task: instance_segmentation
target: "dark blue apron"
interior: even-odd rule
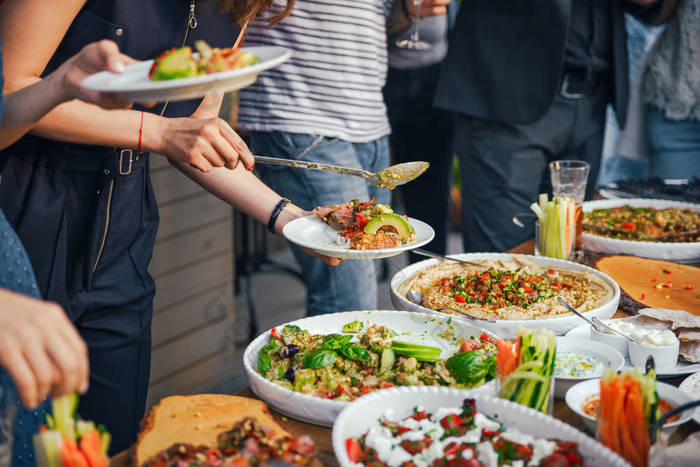
[[[158,225],[158,212],[149,174],[149,155],[111,148],[59,142],[32,136],[27,136],[0,154],[0,168],[3,182],[0,186],[0,207],[24,244],[33,267],[42,296],[63,306],[88,345],[91,369],[90,390],[82,397],[79,409],[83,417],[104,424],[112,434],[112,452],[123,450],[134,442],[145,408],[150,369],[151,323],[155,285],[147,269],[151,258]],[[167,48],[181,45],[186,31],[190,9],[190,0],[98,0],[88,2],[75,19],[46,69],[47,74],[90,42],[105,39],[115,40],[123,52],[137,59],[152,58]],[[195,11],[198,27],[188,31],[188,44],[202,38],[214,46],[231,46],[239,33],[229,16],[218,12],[215,1],[197,0]],[[173,117],[189,116],[198,102],[169,104],[166,115]]]

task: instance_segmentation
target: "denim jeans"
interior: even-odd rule
[[[673,121],[666,118],[661,110],[649,106],[647,114],[647,130],[650,147],[651,159],[650,176],[665,179],[692,179],[700,176],[700,121],[692,120]]]
[[[295,245],[291,245],[295,258],[300,265],[308,287],[307,296],[307,316],[344,311],[374,309],[377,305],[377,274],[374,260],[348,260],[335,267],[329,267],[306,253]],[[352,143],[338,139],[312,135],[280,132],[251,132],[250,147],[255,154],[292,159],[300,159],[377,171],[389,165],[389,141],[387,136],[368,143]],[[280,194],[306,210],[310,210],[314,207],[344,203],[354,199],[370,199],[375,196],[377,203],[389,203],[391,195],[389,190],[374,187],[361,178],[320,171],[278,166],[257,166],[259,173],[263,181]]]

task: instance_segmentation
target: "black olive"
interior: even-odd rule
[[[294,344],[291,344],[287,346],[289,355],[288,354],[289,358],[290,358],[297,354],[299,352],[300,348],[299,346]]]
[[[293,368],[291,366],[285,373],[283,377],[291,383],[294,383],[295,379],[295,371],[297,371]]]

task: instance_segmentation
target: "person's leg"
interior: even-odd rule
[[[647,130],[651,153],[651,176],[663,179],[686,179],[690,180],[696,177],[700,177],[700,121],[690,120],[673,121],[666,118],[661,110],[649,106],[647,114]]]
[[[341,311],[371,309],[376,308],[377,298],[377,283],[375,267],[372,261],[347,260],[336,267],[327,266],[291,244],[293,253],[301,268],[308,285],[307,302],[307,316]],[[288,198],[304,209],[310,210],[317,206],[339,204],[354,199],[369,199],[371,195],[366,182],[359,178],[319,171],[273,166],[259,166],[258,170],[264,182],[280,194]],[[367,169],[353,144],[340,140],[306,135],[275,132],[252,132],[250,146],[254,152],[276,157],[295,158]]]
[[[435,239],[425,247],[437,253],[445,254],[446,250],[449,210],[449,194],[453,152],[454,118],[452,113],[432,106],[432,102],[439,74],[439,64],[419,70],[401,71],[400,75],[406,83],[398,89],[405,88],[405,95],[400,95],[389,89],[389,80],[384,92],[392,126],[392,136],[391,140],[395,163],[423,160],[430,163],[430,167],[425,173],[415,180],[398,188],[403,196],[406,206],[406,213],[411,217],[424,221],[435,229]]]

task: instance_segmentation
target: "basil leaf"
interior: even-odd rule
[[[276,339],[271,339],[269,343],[262,347],[259,352],[260,355],[264,355],[268,356],[275,352],[279,349],[280,345],[278,340]]]
[[[283,328],[283,333],[288,334],[297,334],[302,332],[302,330],[299,326],[293,325],[285,325]]]
[[[270,356],[261,352],[259,355],[257,364],[257,368],[260,373],[264,375],[270,370],[271,366],[271,360]]]
[[[321,368],[330,365],[334,363],[337,357],[337,353],[332,350],[323,349],[319,349],[307,355],[307,357],[304,360],[304,368],[308,369],[312,369]]]
[[[348,344],[353,337],[349,335],[333,334],[325,335],[324,341],[321,347],[322,349],[331,350],[339,350]]]
[[[446,365],[451,374],[459,383],[469,385],[475,384],[483,380],[489,373],[489,365],[484,361],[482,352],[477,351],[469,351],[456,354],[451,357],[446,361]]]
[[[365,362],[370,361],[370,356],[369,352],[365,349],[359,346],[351,344],[340,349],[341,354],[348,358],[348,359]]]

